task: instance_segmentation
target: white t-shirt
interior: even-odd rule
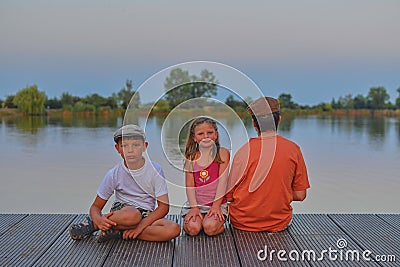
[[[145,159],[145,163],[143,167],[137,170],[129,170],[124,164],[124,160],[108,171],[98,189],[97,193],[100,198],[107,200],[115,193],[115,202],[126,203],[135,207],[153,211],[155,208],[157,198],[168,193],[167,186],[162,168],[159,164]]]

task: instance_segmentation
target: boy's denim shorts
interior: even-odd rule
[[[112,212],[120,210],[125,207],[129,206],[133,206],[132,205],[127,203],[123,203],[116,201],[118,202],[114,202],[110,210],[110,212]],[[151,212],[151,211],[140,208],[136,208],[141,214],[142,218],[146,218]]]

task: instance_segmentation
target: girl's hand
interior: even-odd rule
[[[191,208],[189,212],[187,214],[184,219],[184,221],[186,224],[190,222],[189,221],[193,218],[193,222],[195,222],[198,215],[202,221],[203,217],[203,215],[201,213],[199,208],[197,207],[193,207],[195,208]]]
[[[221,206],[216,206],[214,205],[208,210],[207,215],[209,217],[213,217],[217,220],[221,221],[221,222],[225,220],[224,216],[220,207]]]

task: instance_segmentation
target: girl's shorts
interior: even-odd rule
[[[188,202],[186,202],[182,208],[181,212],[181,216],[184,217],[185,217],[190,210],[190,207]],[[222,213],[227,219],[228,213],[228,203],[224,203],[220,205]],[[198,209],[199,208],[201,213],[204,214],[206,214],[211,207],[212,206],[198,205]]]

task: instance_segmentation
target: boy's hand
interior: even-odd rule
[[[184,219],[184,221],[186,224],[190,222],[189,221],[193,218],[193,222],[195,222],[198,215],[202,221],[203,217],[203,215],[201,213],[199,208],[197,207],[193,207],[195,208],[191,208],[189,212],[187,214]]]
[[[217,220],[221,221],[221,222],[225,220],[224,216],[220,207],[220,206],[213,205],[208,211],[207,213],[207,217],[213,217]]]
[[[112,228],[113,227],[117,226],[117,223],[109,219],[113,214],[113,212],[111,212],[99,217],[99,218],[95,223],[98,227],[101,230],[106,231]]]
[[[145,229],[141,226],[140,222],[139,224],[136,228],[132,229],[126,230],[123,231],[123,239],[127,240],[128,239],[134,239],[138,237],[142,232]]]

